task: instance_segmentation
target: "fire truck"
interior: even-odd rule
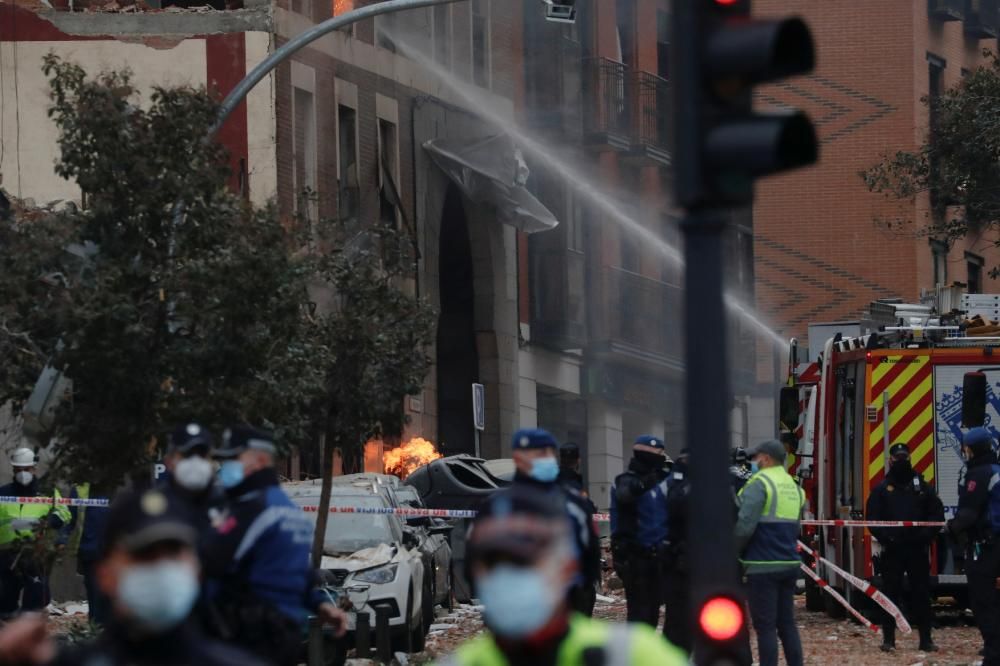
[[[819,519],[862,519],[868,495],[886,476],[889,447],[898,441],[909,444],[913,468],[934,485],[945,506],[946,518],[954,515],[958,502],[958,487],[964,464],[961,454],[963,427],[963,384],[968,373],[982,377],[994,366],[1000,371],[1000,327],[991,323],[1000,317],[1000,296],[970,298],[967,294],[961,302],[969,309],[941,316],[933,306],[881,301],[873,303],[865,321],[810,327],[810,338],[826,329],[831,335],[824,341],[811,339],[815,352],[813,361],[800,363],[798,343],[792,341],[789,368],[789,385],[782,389],[779,409],[782,428],[795,433],[799,446],[789,470],[800,479],[808,499],[808,514]],[[865,529],[822,526],[806,532],[820,554],[857,576],[877,582],[879,545]],[[956,564],[952,545],[942,536],[932,548],[932,581],[937,595],[963,596],[965,580]],[[1000,373],[991,376],[979,398],[985,413],[985,425],[995,430],[1000,426]],[[835,577],[829,581],[844,594],[860,603],[859,593]],[[817,590],[809,596],[811,608],[825,603]]]

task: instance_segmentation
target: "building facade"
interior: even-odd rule
[[[430,299],[440,313],[433,362],[422,393],[407,400],[408,436],[425,436],[447,454],[475,452],[471,384],[485,385],[485,428],[477,443],[484,458],[509,457],[511,435],[518,427],[547,427],[562,440],[580,443],[592,495],[600,507],[608,506],[610,484],[627,463],[635,436],[648,433],[665,437],[671,454],[682,447],[681,240],[670,198],[669,85],[669,0],[579,0],[575,25],[546,22],[539,0],[474,0],[369,20],[320,39],[298,52],[255,88],[219,134],[232,155],[233,185],[257,205],[275,199],[280,213],[366,225],[390,222],[413,233],[420,260],[407,288]],[[185,6],[108,5],[44,7],[29,0],[0,4],[0,172],[5,190],[40,202],[79,198],[75,186],[54,175],[56,129],[40,111],[48,104],[40,59],[51,50],[91,71],[130,66],[140,91],[180,82],[226,92],[273,50],[318,22],[367,2],[304,0],[246,0],[204,11]],[[753,387],[753,335],[735,318],[730,355],[736,362],[734,428],[739,444],[749,436],[747,404]],[[728,274],[732,290],[745,302],[753,301],[753,242],[749,210],[733,216]],[[475,188],[448,166],[460,163],[478,178],[497,173],[511,181],[500,188]]]
[[[957,83],[966,72],[984,64],[983,48],[997,50],[998,6],[996,0],[904,0],[893,2],[816,3],[805,0],[758,0],[753,11],[762,16],[800,15],[809,24],[817,46],[817,65],[814,73],[765,88],[758,98],[760,105],[805,109],[816,125],[821,144],[819,161],[815,166],[764,180],[759,186],[754,212],[757,303],[763,316],[785,337],[805,339],[808,323],[857,320],[872,299],[893,297],[916,303],[924,292],[957,283],[973,293],[998,291],[984,271],[997,264],[996,234],[971,233],[951,246],[919,232],[932,215],[928,194],[901,203],[868,191],[859,173],[877,164],[883,155],[916,150],[927,137],[932,120],[922,99],[931,98]],[[902,218],[913,222],[908,227],[887,229],[879,220]],[[772,371],[769,358],[760,365],[762,376]]]

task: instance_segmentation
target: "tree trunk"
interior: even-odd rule
[[[329,435],[329,427],[320,435],[320,456],[322,463],[321,476],[322,484],[312,551],[312,557],[313,567],[319,569],[321,565],[325,535],[328,519],[331,495],[334,451],[335,443]],[[329,426],[329,418],[326,423]]]

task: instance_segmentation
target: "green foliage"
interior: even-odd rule
[[[934,100],[924,98],[933,119],[933,128],[917,151],[884,156],[882,161],[860,174],[870,191],[882,193],[894,200],[911,200],[923,191],[931,194],[933,213],[929,221],[922,223],[904,216],[882,222],[893,228],[912,228],[919,233],[950,242],[962,237],[971,229],[979,230],[1000,225],[1000,61],[994,53],[984,51],[987,63],[966,75],[960,83],[946,91]]]
[[[222,147],[203,141],[218,109],[206,92],[186,88],[156,89],[141,107],[128,72],[105,72],[92,79],[79,67],[49,55],[44,61],[54,103],[49,112],[60,132],[57,173],[80,184],[86,207],[19,211],[12,220],[0,221],[0,394],[0,404],[9,400],[20,409],[46,363],[63,371],[72,381],[72,396],[58,413],[52,435],[57,438],[59,470],[69,479],[88,480],[95,486],[112,485],[149,462],[149,442],[181,420],[196,419],[215,429],[241,420],[274,428],[284,445],[306,445],[323,429],[337,428],[336,440],[353,445],[366,433],[401,428],[401,397],[418,389],[428,364],[423,348],[430,333],[411,335],[408,317],[431,329],[427,306],[396,289],[398,271],[386,270],[385,242],[372,249],[343,245],[346,236],[336,223],[324,224],[326,255],[309,250],[315,231],[299,221],[281,225],[275,209],[256,210],[226,189],[228,171]],[[327,280],[340,295],[340,307],[323,313],[308,292]],[[175,225],[172,212],[178,199],[186,202],[183,222]],[[391,230],[384,230],[389,245],[402,245]]]

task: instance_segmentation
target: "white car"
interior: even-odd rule
[[[329,513],[322,562],[322,574],[327,585],[348,596],[353,606],[348,618],[348,631],[352,635],[355,630],[357,613],[368,614],[373,640],[376,626],[376,607],[383,606],[389,609],[389,623],[395,645],[410,652],[422,651],[426,632],[423,613],[424,567],[418,539],[406,529],[397,515],[377,513],[363,513],[364,509],[391,508],[384,495],[363,484],[359,486],[334,484],[331,490],[331,507],[362,509],[355,513]],[[307,482],[284,484],[283,488],[298,506],[313,507],[319,505],[320,485]]]

